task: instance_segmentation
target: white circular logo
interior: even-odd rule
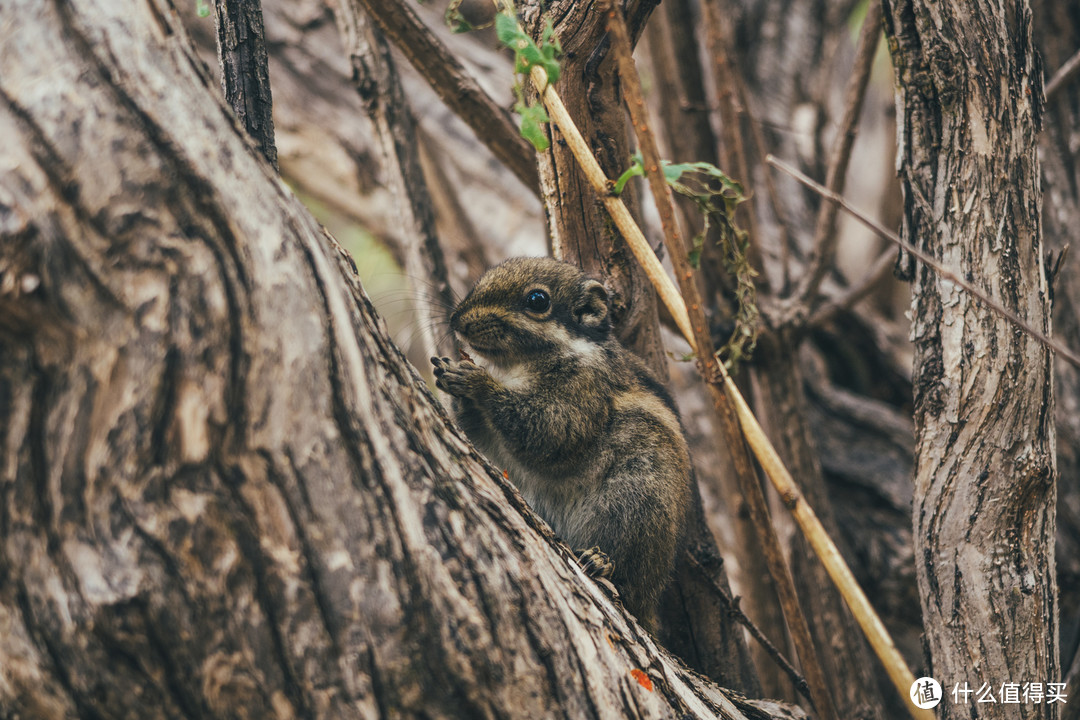
[[[934,679],[930,677],[919,677],[912,685],[909,693],[913,704],[922,709],[928,709],[936,707],[941,702],[942,696],[942,689],[940,684]]]

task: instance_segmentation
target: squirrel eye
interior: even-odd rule
[[[536,289],[529,292],[525,299],[525,305],[528,310],[537,313],[545,313],[550,307],[550,298],[547,291]]]

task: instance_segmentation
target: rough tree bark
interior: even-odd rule
[[[350,261],[243,141],[166,1],[120,6],[107,0],[17,1],[0,6],[0,317],[0,714],[4,718],[373,717],[393,714],[434,717],[743,717],[724,693],[676,663],[609,602],[505,482],[471,450],[390,341],[358,284]],[[737,702],[751,717],[785,716],[784,709]]]
[[[955,683],[1057,682],[1059,673],[1054,544],[1056,480],[1051,352],[924,266],[915,270],[912,331],[916,352],[914,376],[917,447],[914,506],[916,567],[933,675],[948,689]],[[1030,8],[1025,0],[991,4],[976,2],[943,3],[903,0],[887,2],[886,27],[897,75],[898,163],[904,190],[903,236],[1036,326],[1049,333],[1049,296],[1042,255],[1041,201],[1036,146],[1042,108],[1042,70],[1032,44]],[[1055,717],[1060,705],[1030,704],[979,706],[980,717]],[[940,711],[945,718],[969,717],[972,707],[943,701]]]
[[[274,168],[278,170],[277,151],[274,141],[273,108],[261,0],[215,0],[215,16],[223,89],[228,103],[263,154]]]

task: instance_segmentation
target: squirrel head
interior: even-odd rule
[[[607,292],[601,283],[587,276],[577,266],[547,258],[512,258],[486,272],[450,316],[450,327],[474,351],[497,365],[509,366],[554,354],[586,355],[610,338],[611,330]]]

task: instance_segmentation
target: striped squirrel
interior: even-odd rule
[[[635,355],[621,346],[612,335],[606,289],[572,265],[546,258],[513,258],[486,272],[450,316],[450,327],[484,363],[484,368],[469,359],[432,358],[437,387],[451,395],[457,421],[476,446],[506,471],[531,507],[577,552],[587,572],[596,577],[611,577],[626,607],[650,630],[656,630],[655,608],[668,579],[682,538],[693,474],[680,421],[670,394]]]

